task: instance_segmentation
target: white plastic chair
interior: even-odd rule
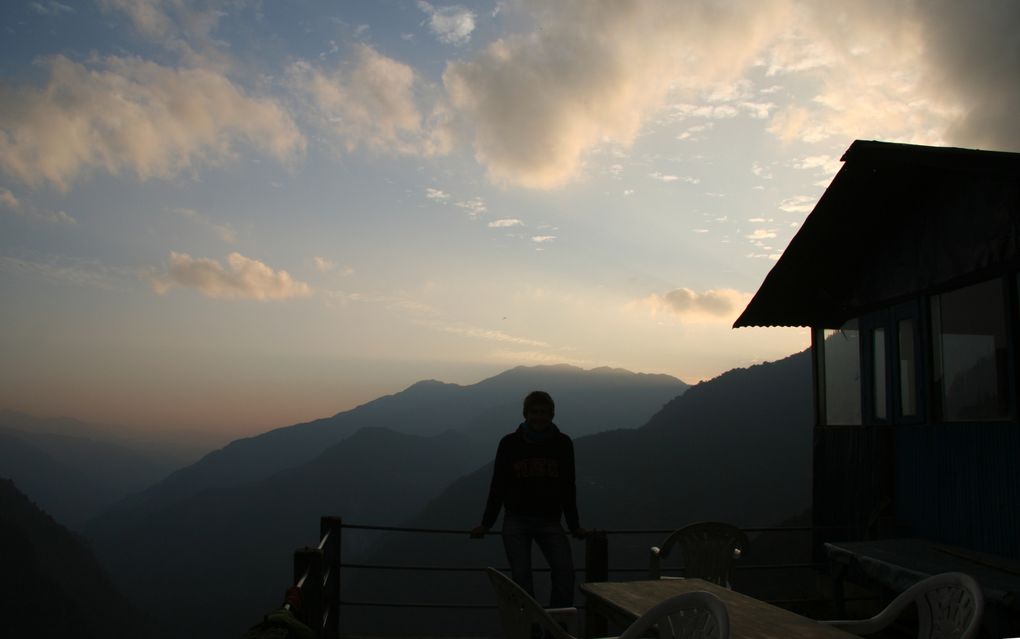
[[[911,604],[916,603],[918,615],[918,639],[971,639],[977,636],[984,608],[983,594],[977,582],[967,574],[956,572],[947,572],[929,577],[915,584],[896,597],[886,608],[872,618],[864,620],[833,620],[820,622],[857,634],[872,634],[888,626]]]
[[[748,545],[748,540],[743,531],[729,524],[718,522],[700,522],[691,524],[672,533],[658,546],[650,547],[648,579],[662,579],[661,568],[662,560],[668,557],[675,546],[680,546],[684,561],[686,577],[697,577],[725,587],[730,587],[736,560],[742,556]]]
[[[674,596],[656,605],[632,623],[618,639],[638,639],[648,632],[653,626],[657,626],[659,639],[729,639],[729,620],[725,605],[715,596],[707,592],[693,592]],[[517,584],[494,568],[487,568],[487,573],[495,591],[505,639],[531,639],[532,624],[537,624],[551,639],[577,639],[560,625],[563,620],[576,616],[576,608],[545,609]]]
[[[495,568],[487,567],[486,571],[497,597],[497,604],[505,639],[531,639],[531,628],[535,623],[542,628],[546,634],[554,639],[577,639],[559,624],[563,623],[569,627],[576,618],[577,608],[544,608],[521,587]]]
[[[663,601],[645,613],[628,627],[619,639],[638,639],[644,636],[652,626],[657,626],[659,639],[729,639],[729,622],[728,613],[724,603],[713,594],[703,591],[697,591],[676,595]]]

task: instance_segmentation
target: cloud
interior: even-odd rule
[[[769,180],[773,178],[773,173],[758,162],[753,162],[751,168],[751,172],[756,176],[766,180]]]
[[[337,271],[339,268],[339,273],[344,276],[348,276],[353,275],[354,271],[353,267],[347,266],[340,267],[336,262],[327,258],[320,256],[314,256],[312,262],[316,270],[323,273]]]
[[[476,197],[469,200],[461,201],[456,203],[456,206],[467,210],[472,217],[476,217],[481,214],[487,212],[487,207],[483,199],[479,197]]]
[[[110,290],[114,290],[126,285],[128,281],[137,281],[132,273],[124,269],[109,266],[93,260],[86,260],[57,256],[46,256],[41,259],[26,259],[10,256],[0,256],[0,272],[7,272],[45,278],[50,280],[68,283],[78,286],[84,286]]]
[[[587,153],[604,144],[630,145],[643,127],[692,119],[755,118],[767,121],[767,130],[782,141],[839,144],[858,138],[1020,150],[1020,82],[1020,42],[1013,33],[1020,20],[1020,5],[1011,0],[990,0],[974,6],[949,0],[863,0],[834,10],[828,4],[801,0],[710,2],[564,0],[556,3],[521,3],[507,9],[523,8],[522,30],[498,39],[473,56],[448,63],[443,79],[451,104],[467,127],[476,157],[496,183],[546,189],[563,185],[581,173]],[[689,128],[678,134],[685,140],[699,133]],[[763,73],[771,85],[754,90]]]
[[[988,87],[976,93],[959,77],[947,77],[945,60],[940,59],[948,49],[955,49],[955,55],[968,58],[966,75],[979,69],[1010,85],[1020,63],[1015,63],[1018,46],[1007,27],[986,30],[978,16],[989,11],[999,13],[1001,18],[1017,20],[1017,10],[1004,8],[1010,2],[986,2],[980,10],[969,6],[954,11],[947,2],[862,0],[834,11],[821,3],[799,2],[790,28],[779,34],[766,56],[769,75],[800,75],[814,82],[816,90],[775,110],[768,129],[784,141],[799,140],[810,143],[833,139],[879,139],[943,145],[970,103],[981,93],[1008,94],[1010,90]],[[1012,48],[1014,57],[1004,56],[1005,50],[965,52],[958,42],[980,31],[999,47]],[[932,38],[939,32],[952,34],[956,47]],[[1013,75],[1004,71],[1012,66]]]
[[[714,123],[710,122],[704,124],[694,125],[687,128],[675,137],[680,140],[689,140],[694,141],[702,139],[702,135],[710,131],[714,128]]]
[[[648,175],[657,180],[668,183],[679,181],[691,184],[699,184],[701,179],[693,177],[664,174],[660,172],[654,172]]]
[[[30,2],[28,6],[33,11],[41,15],[52,16],[59,16],[64,14],[75,13],[74,7],[51,0],[46,2]]]
[[[22,202],[8,189],[0,186],[0,209],[7,209],[24,218],[51,224],[61,224],[76,225],[78,221],[64,211],[52,211],[36,207]]]
[[[475,14],[465,7],[457,6],[436,7],[425,1],[419,0],[418,7],[429,16],[429,25],[430,29],[440,42],[456,45],[463,45],[468,43],[475,28]]]
[[[20,202],[12,192],[6,188],[0,187],[0,206],[13,210],[18,210],[20,207]]]
[[[459,335],[476,339],[543,348],[550,347],[548,343],[537,340],[510,335],[502,331],[487,329],[456,323],[450,324],[446,323],[421,321],[420,324],[448,333]]]
[[[426,195],[427,199],[443,201],[450,199],[450,195],[442,190],[436,189],[430,187],[426,189]]]
[[[100,7],[108,11],[120,11],[125,13],[137,31],[149,39],[162,40],[168,38],[177,29],[173,20],[163,8],[167,5],[161,0],[99,0]]]
[[[779,205],[778,208],[783,211],[789,213],[808,213],[813,209],[818,198],[810,196],[799,195],[784,199]]]
[[[593,366],[597,363],[587,359],[582,359],[551,352],[531,350],[501,350],[492,352],[489,356],[493,359],[516,364],[532,365],[549,364],[566,364],[580,367]]]
[[[321,272],[327,272],[332,270],[336,268],[336,263],[326,258],[319,256],[313,256],[313,262],[317,270]]]
[[[634,2],[571,0],[553,3],[532,3],[534,28],[531,32],[510,35],[495,41],[473,58],[449,62],[442,78],[452,104],[472,127],[474,151],[494,181],[536,188],[554,188],[576,176],[586,152],[606,141],[630,146],[647,118],[662,107],[670,91],[715,86],[735,77],[752,62],[766,35],[773,33],[784,20],[786,2],[779,0],[756,2]]]
[[[953,90],[960,112],[946,134],[950,141],[958,145],[1014,151],[1020,150],[1020,85],[1020,39],[1016,35],[1020,17],[1020,3],[1009,0],[975,3],[960,3],[949,0],[918,1],[932,77],[927,90],[934,92]]]
[[[290,66],[288,73],[290,83],[304,99],[310,112],[319,125],[337,137],[348,153],[362,147],[374,152],[429,156],[447,153],[452,144],[446,125],[443,107],[437,103],[427,117],[416,101],[416,91],[423,85],[410,66],[381,54],[367,44],[357,44],[353,62],[333,70],[323,70],[303,61]]]
[[[230,66],[229,58],[221,51],[223,43],[215,38],[214,33],[221,19],[227,15],[228,3],[221,0],[209,0],[199,3],[176,0],[99,0],[98,4],[102,10],[109,12],[120,12],[126,16],[137,33],[144,38],[180,55],[188,66],[214,66],[223,70]]]
[[[530,238],[532,242],[542,244],[551,242],[555,240],[557,236],[549,235],[537,235]]]
[[[165,273],[151,275],[149,279],[154,291],[161,295],[174,286],[197,289],[208,297],[222,299],[253,299],[262,301],[277,300],[308,296],[312,292],[308,284],[295,280],[285,271],[275,271],[260,261],[246,257],[236,252],[230,254],[227,259],[227,267],[212,259],[196,258],[184,253],[170,252]]]
[[[747,235],[747,239],[754,240],[759,240],[776,238],[777,236],[776,231],[769,229],[755,229],[751,234]]]
[[[236,242],[237,238],[236,230],[228,223],[219,224],[208,218],[202,215],[197,210],[186,208],[173,208],[171,211],[210,229],[223,241],[231,244]]]
[[[649,311],[653,316],[663,313],[669,313],[683,320],[698,323],[725,323],[731,321],[750,299],[749,294],[730,289],[711,289],[700,293],[688,288],[676,288],[661,295],[653,294],[631,305]]]
[[[520,219],[512,218],[504,218],[489,222],[487,226],[490,228],[506,228],[518,226],[522,226],[525,224]]]
[[[130,57],[109,57],[82,65],[60,55],[41,62],[49,71],[49,82],[41,89],[23,87],[10,90],[0,89],[0,170],[34,187],[47,181],[63,191],[85,170],[102,170],[114,174],[130,170],[140,179],[171,177],[201,164],[220,164],[237,158],[239,142],[288,163],[305,149],[305,140],[287,113],[274,100],[252,97],[219,72],[198,68],[172,68]]]

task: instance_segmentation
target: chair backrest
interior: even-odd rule
[[[699,591],[677,595],[658,604],[639,618],[621,635],[619,639],[637,639],[644,636],[653,625],[657,627],[659,639],[729,639],[729,622],[727,610],[723,602],[713,594]]]
[[[659,546],[651,549],[649,577],[653,579],[661,578],[661,560],[669,555],[674,545],[679,545],[683,556],[686,576],[701,578],[719,585],[728,586],[731,581],[735,560],[745,552],[748,544],[747,536],[739,529],[729,524],[718,522],[699,522],[687,526],[674,532]]]
[[[501,623],[505,639],[530,639],[532,624],[538,624],[554,639],[576,639],[559,625],[539,603],[517,584],[496,569],[489,567],[485,569],[496,595]]]
[[[969,639],[977,636],[984,608],[984,597],[979,585],[970,575],[957,572],[949,572],[931,576],[918,582],[899,595],[879,616],[897,616],[912,603],[917,603],[919,639]]]

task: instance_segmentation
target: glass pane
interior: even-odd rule
[[[883,420],[887,418],[886,369],[885,344],[885,329],[878,328],[873,331],[872,347],[873,361],[873,371],[874,415],[876,419]]]
[[[938,318],[939,324],[935,339],[937,375],[940,381],[943,419],[947,421],[962,421],[1004,419],[1008,417],[1008,360],[1003,292],[1000,280],[996,279],[933,297],[933,316]]]
[[[913,319],[906,319],[898,321],[899,394],[901,416],[908,417],[917,416],[917,367],[915,347],[915,323]]]
[[[826,329],[824,334],[825,396],[826,397],[825,410],[827,424],[849,425],[861,425],[860,351],[859,346],[859,337],[856,320],[852,320],[838,330]]]

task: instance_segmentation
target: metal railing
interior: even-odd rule
[[[294,588],[300,593],[301,610],[291,610],[320,637],[327,639],[339,638],[341,610],[344,606],[357,607],[442,609],[495,609],[495,604],[459,603],[426,603],[346,600],[341,597],[342,570],[347,569],[392,571],[481,573],[485,571],[486,566],[467,566],[348,563],[342,561],[342,533],[344,529],[394,532],[418,534],[468,535],[469,530],[346,524],[341,517],[325,516],[320,519],[320,539],[317,546],[300,548],[294,552]],[[585,539],[584,580],[588,582],[609,581],[609,573],[647,573],[649,567],[609,567],[608,535],[668,535],[676,529],[622,529],[618,530],[591,530]],[[818,569],[825,565],[816,563],[783,563],[779,564],[738,564],[737,570]],[[818,529],[805,527],[777,527],[743,528],[744,533],[813,533]],[[794,603],[794,600],[773,600],[775,604]],[[502,531],[489,531],[487,535],[500,536]],[[536,568],[535,572],[547,572],[549,568]]]

